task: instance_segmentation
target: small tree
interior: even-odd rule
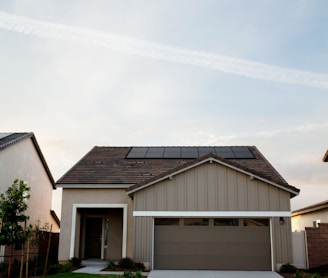
[[[14,248],[17,249],[25,243],[26,239],[26,234],[24,230],[24,225],[29,217],[25,213],[28,207],[26,202],[30,197],[29,190],[30,192],[30,188],[25,182],[21,180],[15,179],[12,185],[7,189],[5,193],[0,193],[0,218],[1,222],[0,239],[0,244],[8,246],[10,249],[10,255],[8,267],[8,277],[10,278],[11,274],[13,258],[13,252]]]

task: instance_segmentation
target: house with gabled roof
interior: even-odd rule
[[[59,250],[59,261],[63,262],[73,257],[84,259],[118,260],[124,257],[129,257],[146,264],[151,269],[185,269],[276,270],[281,264],[292,262],[291,224],[290,199],[300,194],[298,189],[288,184],[255,146],[208,147],[94,147],[61,178],[57,182],[57,186],[63,188],[62,199],[62,217]]]
[[[4,193],[12,184],[15,179],[24,180],[29,185],[31,189],[30,193],[31,197],[28,201],[28,207],[26,214],[30,217],[29,221],[31,224],[35,224],[40,221],[41,225],[52,224],[52,232],[59,232],[60,226],[60,221],[56,213],[52,208],[52,193],[56,188],[55,182],[35,136],[33,132],[21,132],[19,133],[0,133],[0,192]]]
[[[318,227],[320,222],[321,223],[328,223],[328,200],[325,200],[293,211],[292,214],[292,227],[293,231],[304,231],[306,227]],[[328,150],[327,150],[324,155],[322,159],[323,162],[328,162]]]

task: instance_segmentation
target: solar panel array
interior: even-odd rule
[[[251,159],[255,158],[247,146],[225,146],[223,147],[132,147],[126,158],[139,158],[157,159],[161,158],[172,159],[194,159],[210,153],[215,154],[223,158],[229,159]]]

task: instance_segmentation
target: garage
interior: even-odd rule
[[[266,218],[156,218],[154,222],[154,269],[174,269],[221,270],[272,270],[271,253],[270,228],[270,220]]]

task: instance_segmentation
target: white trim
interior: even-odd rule
[[[160,217],[181,217],[179,218],[188,217],[291,217],[291,211],[134,211],[133,216],[139,217],[137,216]]]
[[[104,189],[102,188],[109,189],[126,189],[135,184],[56,184],[56,187],[62,188],[75,189]]]
[[[271,270],[274,271],[275,271],[274,262],[274,254],[273,245],[274,247],[273,242],[273,220],[274,219],[270,218],[270,238],[271,260]]]
[[[293,190],[282,185],[276,183],[244,170],[237,167],[224,162],[220,160],[216,159],[212,157],[210,157],[196,163],[181,169],[152,181],[134,189],[127,191],[127,194],[130,194],[157,183],[166,179],[172,179],[174,176],[196,167],[205,163],[210,162],[210,163],[215,162],[222,165],[247,175],[252,179],[257,179],[274,186],[296,195],[296,196],[299,195],[299,192]]]
[[[151,270],[154,270],[154,248],[155,232],[155,218],[152,218],[152,251],[151,266]]]
[[[73,204],[72,211],[72,226],[71,230],[70,251],[70,258],[74,257],[75,238],[76,226],[76,221],[77,209],[80,208],[123,208],[123,220],[122,251],[122,258],[126,257],[127,239],[127,213],[128,205],[126,204]]]
[[[275,270],[274,263],[274,258],[273,241],[273,220],[270,216],[269,220],[270,230],[270,237],[271,261],[271,269],[274,273]],[[152,221],[152,256],[151,261],[152,259],[152,265],[151,270],[154,270],[154,250],[155,232],[155,219],[153,216]]]

